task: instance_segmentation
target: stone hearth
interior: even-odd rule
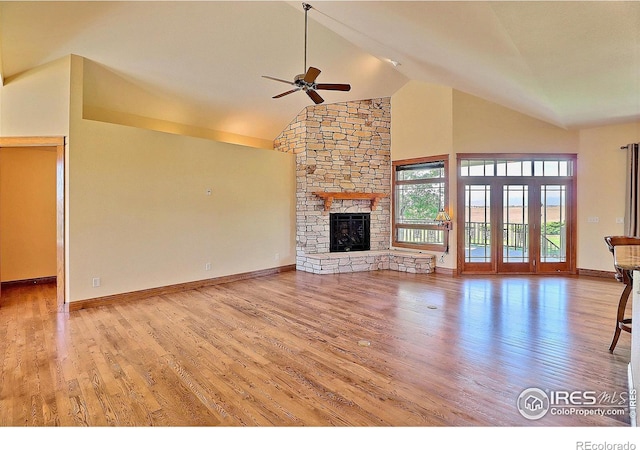
[[[431,273],[435,271],[436,264],[434,255],[392,250],[385,251],[374,251],[331,253],[308,255],[297,259],[297,269],[318,274],[329,274],[381,270],[392,270],[411,273]]]

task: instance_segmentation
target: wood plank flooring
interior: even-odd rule
[[[526,388],[622,393],[627,391],[627,364],[630,358],[630,336],[623,333],[614,354],[608,353],[621,283],[593,278],[509,276],[454,278],[383,271],[376,272],[319,276],[301,272],[292,272],[64,314],[56,312],[54,284],[3,288],[0,304],[0,426],[556,426],[627,426],[629,417],[548,416],[536,421],[526,420],[516,409],[517,396]]]

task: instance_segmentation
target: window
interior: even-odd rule
[[[393,246],[404,247],[446,251],[448,244],[448,229],[435,219],[440,210],[448,211],[448,155],[436,157],[398,161],[393,163],[394,175],[393,180],[394,200],[393,223]]]
[[[520,159],[501,157],[497,157],[494,159],[460,159],[460,177],[532,177],[569,177],[573,176],[574,161],[571,156],[538,155],[528,159]]]

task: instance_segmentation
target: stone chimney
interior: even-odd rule
[[[334,104],[309,106],[303,110],[275,141],[274,146],[277,151],[296,153],[297,178],[296,189],[296,249],[299,267],[306,255],[315,255],[329,252],[329,214],[334,212],[347,213],[371,213],[370,231],[371,251],[389,250],[391,231],[391,165],[390,146],[391,107],[390,98],[374,99]],[[339,192],[384,193],[387,197],[381,199],[373,212],[371,200],[333,200],[329,210],[325,210],[324,201],[313,192]]]

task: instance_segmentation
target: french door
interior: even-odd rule
[[[459,157],[458,206],[458,224],[464,223],[458,229],[458,265],[460,273],[575,273],[575,180],[573,176],[573,163],[558,170],[560,161],[567,162],[564,158],[552,160],[554,164],[543,171],[544,164],[536,171],[536,160],[532,158],[513,160],[498,159],[477,161]],[[517,164],[518,170],[508,170],[508,164]]]

